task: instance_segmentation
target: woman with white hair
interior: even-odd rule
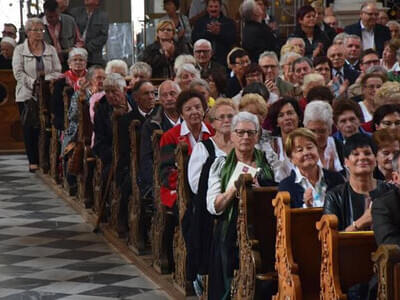
[[[15,40],[9,37],[3,37],[1,41],[0,42],[0,69],[12,69],[12,59],[14,50],[16,46],[16,44]]]
[[[194,57],[192,55],[188,54],[181,54],[175,59],[174,66],[174,70],[175,74],[176,74],[180,66],[181,66],[184,64],[191,64],[196,65],[196,61]]]
[[[333,113],[330,104],[324,101],[313,101],[306,106],[303,121],[304,127],[312,131],[315,135],[321,166],[329,170],[339,172],[343,170],[343,152],[342,145],[331,136],[333,121]]]
[[[197,70],[193,64],[191,64],[185,63],[178,68],[175,78],[175,82],[177,82],[180,87],[182,91],[185,90],[189,89],[189,87],[191,83],[194,79],[200,79],[200,74],[199,70]]]
[[[238,212],[238,187],[236,183],[238,174],[243,173],[250,173],[254,178],[255,184],[264,186],[273,185],[274,175],[272,170],[267,161],[263,152],[255,148],[258,140],[260,125],[257,116],[248,112],[240,112],[232,118],[231,129],[231,140],[233,144],[233,148],[226,157],[222,156],[216,159],[212,165],[209,174],[207,196],[207,208],[210,213],[218,216],[216,228],[214,234],[212,250],[210,256],[209,284],[208,293],[209,299],[224,299],[230,293],[230,283],[233,277],[233,271],[238,262],[235,256],[237,249],[236,225]]]
[[[243,19],[244,19],[245,23],[242,33],[242,46],[248,53],[250,57],[251,61],[256,62],[258,59],[260,54],[265,51],[273,51],[277,53],[279,52],[279,43],[272,30],[268,25],[263,22],[265,15],[262,7],[256,1],[252,0],[245,0],[242,4],[240,8],[240,12]]]
[[[44,29],[44,25],[42,20],[38,18],[31,18],[26,22],[25,27],[27,38],[23,44],[17,46],[15,49],[12,62],[14,76],[17,82],[16,91],[16,100],[21,115],[35,113],[39,111],[33,108],[37,105],[37,99],[35,93],[37,90],[37,79],[40,74],[44,74],[46,80],[55,79],[59,77],[61,70],[61,65],[55,48],[44,41],[43,37]],[[31,124],[23,123],[23,130],[25,146],[29,162],[29,170],[34,173],[38,168],[38,139],[39,131],[38,116],[34,116],[37,118],[29,118],[36,121]]]
[[[129,74],[131,78],[130,82],[129,83],[130,88],[133,88],[136,82],[140,80],[150,80],[152,76],[152,70],[151,66],[144,62],[139,61],[132,65],[129,70]]]
[[[297,59],[302,57],[301,55],[295,52],[289,52],[281,56],[280,63],[279,62],[282,71],[281,78],[284,80],[289,82],[293,84],[295,83],[293,78],[292,63]]]

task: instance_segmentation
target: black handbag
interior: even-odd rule
[[[39,128],[40,124],[38,102],[33,99],[29,99],[24,102],[24,108],[21,114],[21,122],[23,126],[33,127],[35,128]]]

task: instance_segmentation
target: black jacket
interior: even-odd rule
[[[216,20],[221,23],[221,29],[219,35],[214,35],[207,31],[207,25],[215,20],[213,19],[207,13],[206,15],[197,20],[197,21],[194,25],[192,33],[192,40],[193,44],[200,39],[206,39],[211,42],[214,53],[214,59],[219,63],[224,66],[227,64],[226,59],[228,53],[232,48],[236,40],[236,27],[234,22],[232,19],[225,17],[222,13]]]
[[[333,40],[337,34],[335,29],[328,25],[327,23],[323,22],[324,28],[322,31],[327,35],[331,42],[332,44]]]
[[[383,51],[385,42],[390,40],[391,39],[391,35],[389,30],[388,27],[378,24],[376,24],[374,28],[374,34],[375,46],[376,50],[380,56],[381,58]],[[345,32],[349,34],[354,34],[358,36],[362,39],[362,32],[360,22],[359,20],[358,22],[347,26],[344,29]]]
[[[400,246],[400,192],[398,188],[389,191],[389,192],[384,195],[376,199],[373,203],[372,208],[373,228],[375,235],[376,240],[378,245],[383,244],[396,244]]]
[[[324,214],[333,214],[337,216],[339,221],[338,228],[340,231],[344,230],[355,221],[362,216],[365,210],[365,199],[363,195],[357,194],[352,190],[350,184],[347,182],[334,188],[328,192],[325,198],[324,209]],[[376,189],[370,192],[370,195],[373,201],[378,197],[394,188],[394,185],[378,180]]]
[[[305,56],[312,58],[313,53],[314,49],[318,46],[319,42],[323,44],[323,52],[318,55],[323,55],[327,53],[327,49],[331,44],[331,42],[328,36],[317,26],[314,27],[314,34],[313,39],[311,44],[310,42],[306,36],[306,35],[300,26],[296,26],[295,31],[289,36],[292,37],[298,37],[303,39],[305,43]]]
[[[261,23],[253,21],[246,21],[242,33],[242,46],[249,54],[250,58],[252,62],[257,62],[260,54],[265,51],[274,51],[279,56],[279,41],[274,35],[270,27],[263,22]]]
[[[296,175],[294,170],[292,170],[290,175],[279,183],[279,191],[289,191],[291,198],[291,208],[299,208],[303,207],[303,196],[305,191],[303,187],[299,184],[295,182]],[[324,180],[327,185],[327,192],[336,186],[344,183],[344,179],[340,173],[327,170],[323,169]]]

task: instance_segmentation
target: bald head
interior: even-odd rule
[[[329,48],[327,53],[327,57],[331,60],[333,68],[338,69],[342,68],[344,66],[345,60],[345,48],[341,45],[333,45],[330,47]]]
[[[175,82],[171,80],[165,80],[167,81],[163,81],[159,87],[159,100],[164,109],[168,112],[172,112],[176,111],[176,101],[179,94],[181,90],[180,89],[179,85]]]

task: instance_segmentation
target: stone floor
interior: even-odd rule
[[[154,283],[147,278],[133,265],[126,261],[106,243],[102,237],[93,233],[93,228],[84,222],[80,215],[54,194],[36,175],[29,173],[26,158],[22,155],[0,156],[0,299],[19,300],[50,300],[54,299],[73,300],[150,299],[168,299],[165,293]]]

